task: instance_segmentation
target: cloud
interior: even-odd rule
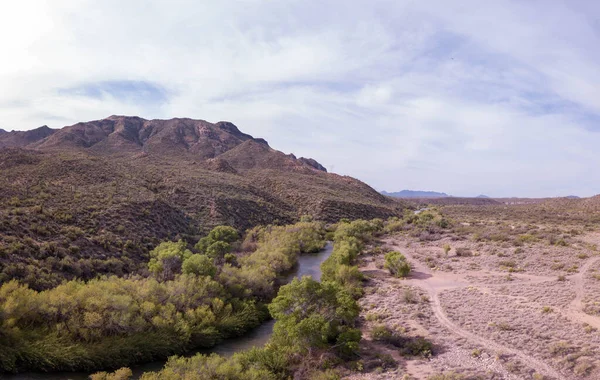
[[[167,91],[160,86],[149,82],[124,80],[122,81],[107,81],[92,83],[84,83],[75,87],[67,88],[59,88],[57,91],[59,95],[78,97],[86,97],[96,99],[104,99],[110,97],[122,102],[129,102],[146,104],[151,105],[158,105],[166,103],[168,99]]]
[[[590,195],[600,192],[600,178],[594,179],[600,110],[600,50],[599,6],[592,2],[532,1],[463,2],[429,1],[324,2],[291,0],[270,2],[248,0],[235,2],[150,1],[26,0],[0,4],[0,37],[6,58],[0,62],[0,127],[6,129],[29,129],[44,124],[57,127],[116,114],[138,115],[146,118],[191,117],[213,121],[230,120],[247,133],[267,138],[273,147],[302,156],[312,156],[335,171],[362,179],[379,189],[396,190],[407,188],[438,190],[457,195],[527,196]]]

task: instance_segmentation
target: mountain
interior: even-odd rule
[[[449,195],[445,193],[436,192],[432,191],[421,191],[405,190],[401,190],[403,191],[389,193],[382,190],[381,194],[397,198],[442,198],[449,197]]]
[[[112,116],[105,119],[80,123],[56,130],[45,127],[23,132],[7,132],[0,135],[0,283],[11,278],[19,279],[37,290],[52,287],[65,278],[91,278],[99,273],[123,275],[144,272],[149,250],[161,241],[184,239],[192,244],[214,225],[227,224],[242,230],[258,225],[290,223],[305,215],[333,223],[342,218],[383,218],[402,214],[405,204],[382,195],[359,180],[327,172],[316,160],[282,153],[270,147],[267,141],[241,132],[234,124],[227,122],[210,123],[206,121],[180,118],[168,120],[147,120],[137,117]]]
[[[487,198],[491,198],[489,196],[482,194],[479,195],[475,198],[485,198],[483,199]]]
[[[24,147],[28,145],[39,141],[53,134],[53,133],[57,131],[46,126],[41,127],[27,131],[17,131],[7,132],[3,130],[0,130],[0,148],[7,147]]]

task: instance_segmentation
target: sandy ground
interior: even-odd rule
[[[550,246],[542,242],[531,243],[517,250],[492,243],[455,242],[447,238],[430,242],[421,242],[409,236],[401,235],[386,239],[383,252],[395,250],[402,252],[411,263],[412,271],[408,279],[395,279],[383,267],[383,253],[363,258],[360,268],[368,279],[366,294],[361,300],[364,342],[367,351],[390,355],[397,364],[354,375],[350,379],[428,379],[435,375],[446,374],[445,379],[600,379],[600,255],[591,246],[600,243],[600,234],[589,233],[578,237],[578,243],[565,247]],[[395,346],[371,339],[370,331],[377,325],[384,325],[407,337],[424,337],[435,344],[434,354],[428,358],[412,358],[401,355]],[[457,247],[471,249],[473,257],[458,257],[455,252]],[[444,244],[454,244],[453,248],[447,256],[442,248]]]

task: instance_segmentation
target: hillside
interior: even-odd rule
[[[226,122],[212,123],[192,119],[148,120],[135,117],[112,116],[106,119],[78,124],[57,130],[44,127],[31,131],[1,133],[0,139],[0,282],[16,277],[37,289],[52,287],[65,278],[92,278],[98,273],[122,274],[143,271],[148,252],[161,240],[182,238],[192,242],[213,226],[224,223],[243,230],[258,224],[289,223],[304,215],[327,221],[343,219],[386,217],[399,214],[405,205],[380,194],[365,184],[353,178],[329,173],[315,160],[282,153],[270,147],[266,141],[240,132],[235,125]]]
[[[449,195],[441,192],[427,191],[404,190],[397,192],[390,192],[382,191],[381,194],[397,198],[442,198],[449,197]]]

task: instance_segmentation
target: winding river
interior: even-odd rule
[[[197,350],[186,353],[185,356],[192,356],[198,353],[216,353],[223,356],[231,356],[236,352],[245,350],[250,348],[263,346],[269,339],[272,333],[275,320],[270,320],[243,336],[226,340],[213,348]],[[303,254],[298,257],[298,264],[284,279],[285,283],[292,281],[295,277],[310,276],[316,280],[320,280],[321,274],[320,267],[321,263],[329,257],[333,249],[333,245],[329,242],[323,251],[313,254]],[[90,373],[82,372],[68,372],[36,373],[32,372],[13,375],[0,375],[0,379],[5,380],[88,380]],[[138,379],[143,373],[162,369],[167,360],[164,360],[131,366],[133,373],[133,379]]]

